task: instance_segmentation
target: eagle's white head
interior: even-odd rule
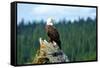
[[[54,19],[52,18],[48,18],[47,21],[46,25],[53,25],[54,21]]]

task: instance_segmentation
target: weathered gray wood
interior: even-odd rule
[[[47,42],[46,40],[42,40],[41,37],[39,40],[40,44],[40,48],[37,53],[34,59],[33,63],[38,64],[48,63],[52,63],[65,62],[69,62],[68,58],[64,53],[57,45],[55,42],[51,43],[52,42]]]

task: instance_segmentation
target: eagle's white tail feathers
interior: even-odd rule
[[[39,39],[40,45],[44,44],[42,43],[47,44],[49,43],[45,40],[42,40],[41,36]],[[53,41],[54,42],[50,44],[53,44],[54,47],[58,48],[57,43]],[[47,46],[48,46],[49,45],[47,45]]]
[[[53,45],[57,45],[56,42],[53,41]]]

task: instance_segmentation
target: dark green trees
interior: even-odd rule
[[[60,21],[53,25],[57,28],[57,29],[60,35],[62,45],[61,43],[61,45],[63,50],[70,60],[71,61],[81,61],[96,60],[96,17],[95,19],[87,18],[86,20],[82,19],[77,20],[73,21],[75,22],[67,21],[64,19]],[[27,24],[26,25],[23,19],[20,24],[17,25],[17,63],[19,64],[23,64],[30,63],[34,58],[35,54],[37,50],[38,48],[39,50],[39,41],[38,41],[41,36],[42,38],[47,40],[48,38],[48,37],[45,31],[45,21],[42,20],[40,21],[27,22],[29,23]]]

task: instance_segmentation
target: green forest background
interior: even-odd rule
[[[94,19],[92,19],[88,17],[85,21],[83,18],[79,18],[79,20],[74,20],[73,22],[65,20],[66,19],[61,20],[60,19],[58,23],[57,21],[54,25],[59,32],[60,36],[62,49],[64,52],[68,57],[71,63],[72,62],[79,61],[83,61],[96,60],[96,18]],[[39,38],[42,37],[42,38],[47,40],[48,38],[48,37],[45,31],[45,24],[46,22],[44,20],[28,22],[28,24],[25,24],[25,22],[23,18],[22,21],[18,24],[17,25],[17,64],[22,64],[31,63],[33,60],[37,51],[39,48]]]

